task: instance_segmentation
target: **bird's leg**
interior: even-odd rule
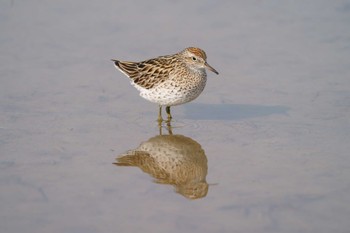
[[[172,129],[171,122],[169,119],[167,122],[167,127],[169,135],[173,135]]]
[[[172,118],[170,110],[170,106],[166,106],[166,112],[168,117],[168,121],[170,122]]]
[[[162,114],[162,105],[159,105],[158,120],[157,120],[159,125],[161,125],[163,121]]]
[[[161,123],[158,124],[159,130],[159,135],[162,135],[162,127]]]

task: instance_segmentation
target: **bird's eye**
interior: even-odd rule
[[[192,60],[195,61],[198,59],[196,57],[192,57]]]

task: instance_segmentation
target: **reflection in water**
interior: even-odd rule
[[[174,186],[176,192],[188,198],[193,199],[201,198],[206,196],[208,191],[208,185],[206,181],[207,169],[207,158],[200,144],[188,137],[181,135],[172,135],[169,127],[169,135],[159,135],[151,138],[147,141],[142,143],[137,149],[131,150],[117,158],[117,162],[113,164],[120,166],[137,166],[144,172],[149,174],[155,178],[155,182],[161,184],[170,184]]]

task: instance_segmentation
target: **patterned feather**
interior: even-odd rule
[[[173,69],[174,58],[170,56],[163,56],[156,59],[150,59],[145,61],[139,62],[133,62],[113,60],[118,68],[127,76],[132,79],[134,83],[146,89],[150,89],[157,85],[161,84],[169,78],[170,74]]]

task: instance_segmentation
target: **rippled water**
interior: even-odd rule
[[[350,46],[350,1],[193,1],[189,2],[169,1],[15,1],[4,1],[0,1],[0,228],[1,232],[263,232],[348,232],[350,211],[350,144]],[[140,60],[177,52],[188,46],[198,46],[206,51],[209,63],[219,71],[219,76],[209,73],[207,85],[201,96],[192,103],[172,108],[173,120],[170,127],[165,124],[159,129],[157,122],[158,107],[140,98],[125,76],[115,69],[110,59]]]

